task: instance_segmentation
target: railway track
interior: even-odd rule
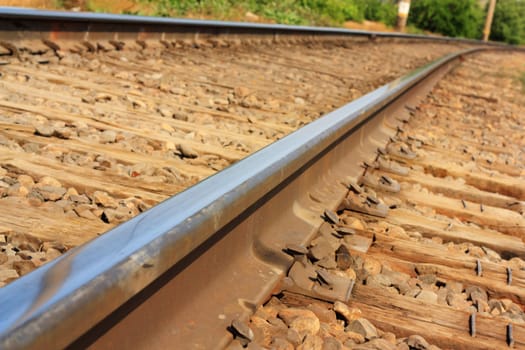
[[[188,35],[187,22],[154,22],[140,32],[149,40],[131,35],[129,18],[113,18],[112,39],[92,21],[86,33],[86,21],[74,15],[69,25],[77,30],[34,35],[31,30],[56,27],[58,13],[36,24],[17,17],[16,24],[25,23],[24,40],[5,41],[2,72],[3,152],[4,190],[4,251],[13,272],[7,282],[196,182],[231,164],[228,168],[10,284],[0,290],[4,320],[0,324],[3,347],[166,347],[176,344],[182,348],[236,347],[321,348],[324,342],[335,348],[431,348],[428,342],[444,348],[490,348],[522,345],[523,302],[519,290],[523,252],[523,134],[520,130],[523,99],[516,79],[523,53],[478,53],[444,58],[416,74],[390,84],[312,123],[313,119],[384,83],[386,73],[397,76],[413,67],[473,42],[444,43],[409,36],[411,51],[400,68],[397,55],[385,66],[378,44],[392,52],[404,50],[396,38],[334,30],[313,36],[313,29],[257,26],[251,33],[245,25],[211,25],[203,32],[214,37]],[[347,65],[352,54],[351,66],[357,66],[361,55],[371,71],[363,77]],[[12,221],[30,204],[32,220]],[[508,58],[500,71],[494,67],[500,57]],[[56,233],[56,218],[63,218],[63,231]],[[451,68],[455,69],[431,91],[434,84]],[[278,139],[252,156],[238,160]]]

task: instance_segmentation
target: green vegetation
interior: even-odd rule
[[[498,0],[497,2],[493,20],[491,35],[490,36],[491,40],[504,41],[513,44],[525,44],[525,1],[519,0]]]
[[[249,12],[273,21],[286,24],[319,25],[331,25],[338,26],[349,20],[361,22],[366,19],[385,23],[392,26],[395,22],[397,10],[394,0],[283,0],[279,1],[265,0],[192,0],[181,1],[177,0],[141,0],[155,7],[156,15],[165,16],[179,16],[196,15],[212,17],[217,19],[234,18],[242,18],[244,13]]]
[[[76,7],[96,12],[122,12],[130,14],[139,14],[170,17],[186,17],[225,20],[243,20],[302,25],[329,26],[341,26],[347,21],[362,22],[366,20],[382,23],[393,28],[396,21],[398,0],[221,0],[121,0],[117,1],[101,0],[53,0],[58,6],[67,8]],[[463,37],[477,39],[481,39],[487,8],[481,8],[479,0],[413,0],[407,26],[407,33],[419,33],[432,32],[454,37]],[[525,0],[498,0],[493,21],[491,39],[516,44],[525,44]]]
[[[419,0],[413,1],[408,19],[409,23],[419,28],[444,35],[455,37],[461,37],[477,39],[481,37],[484,20],[484,13],[477,0]]]

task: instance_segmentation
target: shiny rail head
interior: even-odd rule
[[[39,348],[52,344],[56,347],[65,347],[96,324],[186,256],[284,181],[306,167],[314,159],[340,141],[386,105],[444,65],[454,62],[462,55],[478,51],[474,49],[450,55],[380,88],[332,112],[231,166],[115,228],[98,238],[74,249],[64,255],[15,281],[0,290],[0,349]]]
[[[61,31],[90,32],[111,32],[115,31],[134,32],[138,30],[145,32],[171,33],[175,32],[192,33],[204,33],[218,35],[254,34],[261,35],[341,36],[349,37],[388,38],[427,40],[441,42],[489,46],[507,46],[507,44],[470,39],[391,32],[370,31],[328,27],[321,27],[241,22],[171,18],[95,13],[39,10],[0,6],[0,32],[18,32],[39,30],[57,33]],[[49,37],[41,32],[44,37]]]

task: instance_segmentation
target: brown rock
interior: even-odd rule
[[[459,294],[451,292],[447,292],[447,304],[457,309],[464,309],[470,306],[470,304],[465,300],[465,296],[463,294]]]
[[[39,181],[38,180],[37,187],[45,186],[62,187],[62,185],[59,181],[52,177],[47,176],[43,176]]]
[[[336,260],[332,254],[322,258],[322,259],[315,263],[317,265],[326,269],[336,269],[338,266]]]
[[[360,344],[365,342],[365,337],[361,334],[351,331],[345,331],[345,335],[347,338],[347,339],[344,344],[346,346],[350,346],[348,345],[347,344],[349,339],[353,344]]]
[[[22,276],[30,272],[36,268],[35,264],[32,261],[28,260],[21,260],[23,261],[19,261],[13,262],[13,267],[20,276]]]
[[[313,246],[309,248],[309,255],[313,258],[317,260],[321,260],[325,257],[330,256],[334,254],[334,250],[328,240],[327,240],[322,236],[321,236],[312,241]]]
[[[80,217],[93,220],[97,219],[97,217],[92,213],[92,209],[90,205],[82,204],[84,205],[80,205],[72,210]]]
[[[363,268],[365,272],[368,276],[372,276],[380,273],[382,268],[381,263],[375,259],[370,257],[365,257]]]
[[[359,319],[352,321],[345,329],[346,332],[354,332],[359,334],[363,336],[366,340],[370,340],[378,337],[378,333],[376,329],[367,319],[363,318],[359,318]]]
[[[243,98],[247,96],[251,93],[249,89],[245,87],[235,87],[234,90],[234,95],[238,98]]]
[[[476,246],[473,246],[469,248],[468,253],[471,256],[477,258],[481,258],[485,256],[485,252],[480,247]]]
[[[179,152],[181,153],[182,157],[187,158],[192,158],[190,159],[196,158],[200,155],[188,145],[184,144],[178,144],[176,147]]]
[[[45,250],[46,258],[47,259],[45,260],[50,261],[58,257],[62,254],[59,250],[53,248],[49,248],[46,252]]]
[[[116,142],[117,134],[115,131],[111,130],[105,130],[99,134],[99,142],[104,144],[108,143],[112,143]]]
[[[22,185],[18,183],[15,184],[9,187],[8,191],[7,189],[7,194],[8,196],[19,197],[24,197],[28,195],[29,191],[29,189]]]
[[[499,262],[502,260],[500,255],[498,253],[491,249],[487,247],[482,247],[482,249],[485,253],[487,258],[491,261],[495,262]]]
[[[300,316],[295,318],[289,325],[290,329],[295,329],[299,334],[304,335],[314,335],[318,333],[320,328],[320,323],[318,318],[312,313],[314,317],[306,316]]]
[[[385,332],[381,337],[390,343],[394,345],[396,344],[396,337],[393,333],[389,332]]]
[[[319,337],[316,335],[309,335],[311,334],[307,335],[302,344],[295,349],[300,350],[322,350],[323,344],[323,340]]]
[[[295,346],[297,346],[301,344],[303,339],[303,337],[294,329],[288,329],[287,334],[287,340]]]
[[[0,280],[1,282],[5,282],[7,283],[18,278],[20,276],[19,275],[16,270],[12,269],[8,269],[0,268]]]
[[[84,194],[80,195],[74,194],[70,194],[69,197],[70,200],[78,204],[87,204],[91,203],[91,200]],[[66,193],[64,196],[65,199],[66,195]]]
[[[339,301],[334,302],[334,311],[338,314],[340,315],[349,323],[356,320],[360,318],[361,314],[360,310],[356,308],[351,308],[346,304]]]
[[[107,208],[117,208],[118,206],[118,202],[106,192],[102,191],[95,191],[92,196],[93,200],[94,203],[99,204],[104,207]]]
[[[37,190],[42,196],[45,200],[52,201],[56,201],[62,198],[65,193],[66,193],[66,189],[62,187],[58,187],[47,185],[38,188]]]
[[[33,236],[17,232],[14,232],[8,236],[8,241],[12,246],[16,247],[21,250],[27,250],[33,252],[39,251],[42,244],[41,240]]]
[[[525,270],[525,261],[517,257],[513,257],[515,258],[510,259],[508,263],[508,265],[511,269],[516,270]]]
[[[53,136],[53,135],[55,131],[54,127],[48,124],[37,124],[35,127],[35,134],[40,136],[49,137]]]
[[[447,282],[446,287],[455,293],[461,293],[463,290],[463,284],[459,282]]]
[[[342,350],[343,348],[343,344],[339,340],[335,338],[327,337],[328,338],[324,338],[322,348],[322,350]]]
[[[406,343],[402,342],[398,344],[397,345],[396,350],[410,350],[409,346]]]
[[[387,287],[391,287],[392,283],[391,279],[387,276],[383,274],[376,274],[378,275],[373,275],[368,277],[366,280],[366,285],[377,288]]]
[[[505,310],[503,305],[500,300],[492,299],[488,301],[488,303],[490,310],[490,314],[494,316],[501,315]]]
[[[435,274],[426,274],[425,275],[421,275],[418,277],[420,281],[424,283],[425,284],[431,285],[435,284],[437,279]]]
[[[486,292],[477,290],[470,292],[470,299],[471,299],[473,303],[477,304],[480,301],[488,302],[488,297]]]
[[[275,328],[271,325],[264,319],[260,317],[256,316],[252,316],[250,320],[250,327],[254,334],[254,340],[252,341],[262,344],[269,344],[274,336],[276,335],[274,330]]]
[[[336,257],[337,267],[342,270],[345,270],[351,267],[352,262],[352,258],[348,249],[345,245],[340,245],[336,252],[335,251]]]
[[[434,274],[435,276],[438,272],[438,270],[437,266],[428,264],[416,264],[415,269],[418,275]]]
[[[280,337],[277,337],[273,338],[270,344],[271,349],[280,350],[294,350],[294,346],[288,341],[287,340]]]
[[[71,128],[65,127],[59,127],[61,128],[56,128],[53,134],[53,136],[54,136],[61,139],[70,139],[72,135],[72,131]]]
[[[22,174],[20,175],[19,175],[17,179],[20,184],[25,187],[29,189],[33,187],[35,184],[35,183],[32,177],[28,175]]]
[[[418,335],[412,335],[407,338],[407,344],[411,349],[418,350],[425,350],[429,348],[429,343],[422,337]]]
[[[396,350],[396,345],[392,344],[384,339],[377,338],[372,340],[368,342],[357,346],[352,349],[356,350]]]
[[[431,303],[436,304],[438,299],[438,297],[436,293],[428,290],[422,290],[416,297],[416,299],[427,303]]]
[[[272,316],[268,317],[267,322],[273,326],[282,330],[287,330],[288,328],[288,327],[284,322],[284,321],[276,317],[270,317]]]
[[[480,298],[486,301],[488,300],[488,297],[486,291],[480,287],[476,286],[470,286],[465,289],[466,296],[472,300],[475,300],[472,298],[480,299]]]
[[[320,322],[329,323],[336,322],[336,315],[334,311],[327,308],[316,303],[314,303],[307,306],[307,309],[313,312],[319,320]]]

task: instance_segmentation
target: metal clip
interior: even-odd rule
[[[476,270],[477,276],[481,276],[482,274],[482,267],[480,259],[477,259],[476,262]]]
[[[404,159],[411,160],[415,159],[417,155],[413,152],[410,149],[406,144],[400,143],[392,143],[387,146],[387,150],[388,154]]]
[[[345,209],[367,214],[380,217],[386,217],[388,213],[388,207],[377,199],[370,196],[361,195],[357,195],[351,192],[350,192],[347,198],[344,199],[341,206]]]
[[[507,327],[506,338],[507,344],[509,347],[513,347],[514,343],[513,334],[513,328],[512,324],[508,324]]]
[[[384,175],[378,176],[372,173],[368,172],[360,178],[360,183],[365,185],[376,189],[395,193],[400,191],[400,184],[395,180],[389,177]],[[373,203],[376,204],[378,203]]]
[[[476,336],[476,314],[475,312],[471,314],[469,318],[469,328],[471,338]]]

